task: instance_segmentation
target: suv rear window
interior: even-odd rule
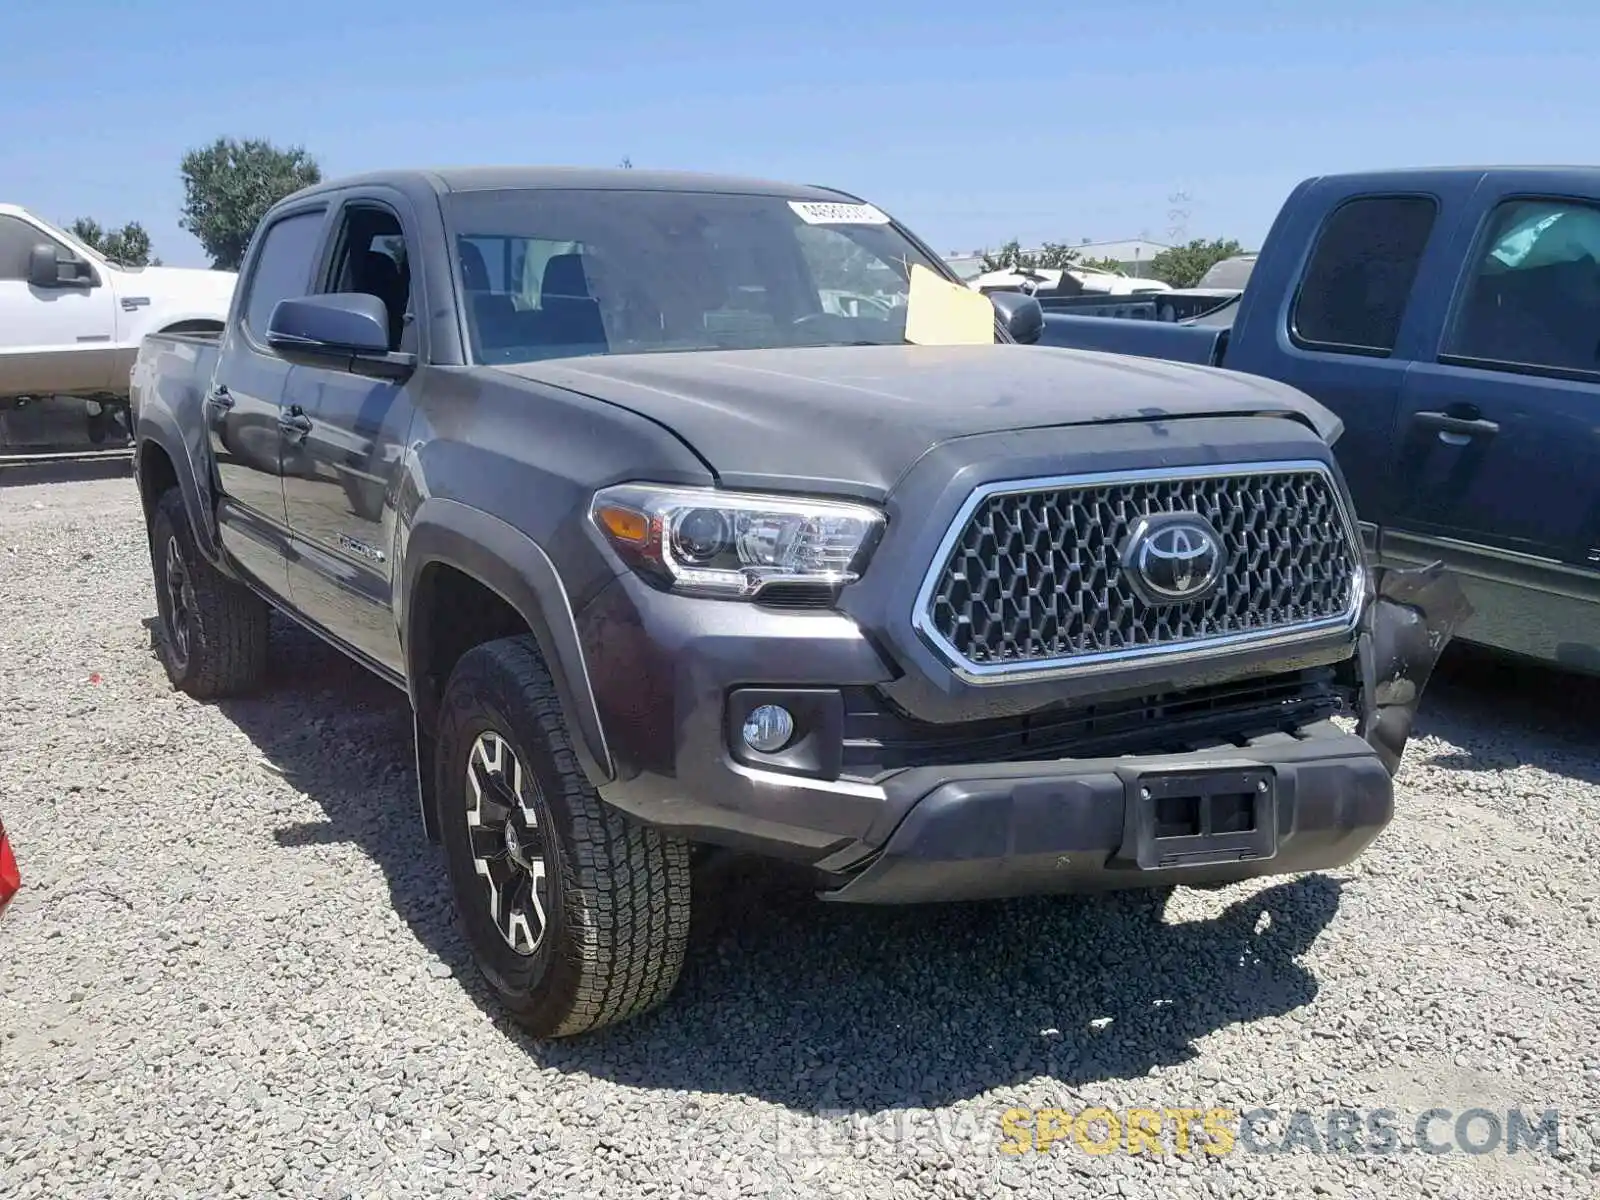
[[[1296,344],[1354,354],[1387,355],[1393,351],[1404,311],[1438,208],[1431,196],[1366,196],[1345,202],[1329,216],[1319,236],[1295,300],[1290,326]]]

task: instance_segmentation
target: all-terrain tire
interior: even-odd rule
[[[242,694],[257,686],[266,673],[269,648],[269,608],[265,601],[243,585],[223,575],[198,551],[180,490],[172,487],[159,498],[150,515],[149,540],[158,611],[156,651],[173,685],[196,699],[207,700]]]
[[[662,1003],[675,987],[683,965],[690,923],[691,892],[688,844],[640,824],[603,804],[575,758],[550,673],[531,637],[514,637],[483,644],[463,655],[452,672],[442,699],[435,760],[437,816],[456,908],[477,965],[502,1004],[518,1023],[537,1037],[562,1039],[636,1017]],[[492,791],[515,816],[513,854],[495,858],[496,841],[482,797]],[[489,884],[516,859],[523,880],[542,879],[543,900],[529,903],[535,884]],[[536,940],[530,918],[520,927],[507,919],[519,911],[543,922]]]

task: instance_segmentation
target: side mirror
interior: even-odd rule
[[[1031,296],[1015,292],[1003,292],[995,291],[988,296],[1003,325],[1014,341],[1023,344],[1035,344],[1042,334],[1044,325],[1044,312],[1038,300]]]
[[[59,270],[55,248],[42,243],[31,247],[28,262],[28,281],[30,286],[38,288],[54,288],[59,286]]]
[[[389,381],[403,381],[417,368],[416,354],[389,351],[389,313],[385,302],[368,293],[331,293],[281,300],[272,310],[266,334],[268,344],[289,359]]]
[[[365,354],[386,355],[389,347],[389,325],[387,307],[381,299],[365,293],[333,293],[281,300],[274,308],[269,319],[267,343],[280,351],[318,352],[345,355]]]
[[[65,287],[93,287],[94,279],[86,264],[75,258],[64,259],[59,256],[56,246],[49,243],[38,243],[29,250],[27,280],[32,287],[43,289],[59,289]]]

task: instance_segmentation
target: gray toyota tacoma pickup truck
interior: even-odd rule
[[[923,331],[917,281],[955,281],[929,247],[871,204],[830,189],[640,170],[482,169],[389,172],[325,183],[282,200],[260,223],[220,336],[150,336],[133,371],[137,466],[158,601],[158,652],[175,686],[202,700],[247,690],[268,668],[269,608],[277,608],[410,696],[422,827],[442,846],[453,895],[476,961],[509,1011],[538,1036],[568,1036],[634,1016],[664,1000],[680,973],[689,926],[691,850],[713,846],[797,863],[836,902],[899,903],[1236,881],[1347,864],[1384,829],[1418,697],[1464,606],[1450,576],[1437,569],[1372,572],[1333,453],[1338,420],[1290,386],[1224,371],[1032,345],[1042,321],[1031,298],[995,297],[992,344],[943,344]]]

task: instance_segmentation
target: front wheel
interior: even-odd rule
[[[530,637],[497,640],[471,649],[453,669],[442,701],[436,758],[438,819],[455,905],[475,960],[503,1006],[535,1037],[569,1037],[629,1019],[661,1004],[673,990],[682,968],[689,930],[690,880],[688,845],[628,819],[603,804],[574,757],[551,676]]]

